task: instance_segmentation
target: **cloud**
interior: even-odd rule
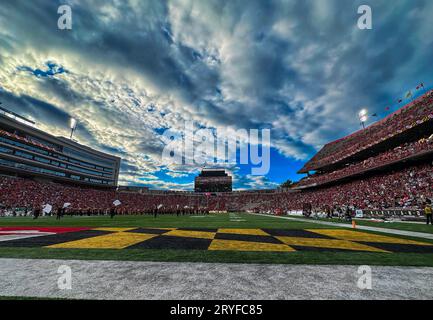
[[[390,6],[387,0],[379,0],[372,3],[374,27],[373,31],[362,31],[356,28],[358,1],[321,0],[293,1],[229,0],[110,1],[102,0],[72,1],[23,1],[2,3],[0,13],[0,97],[6,106],[37,121],[38,125],[56,135],[67,135],[67,119],[72,115],[80,121],[76,137],[80,142],[123,157],[120,182],[132,184],[148,184],[157,187],[175,187],[177,180],[179,188],[190,188],[192,184],[182,181],[199,171],[200,167],[170,167],[171,172],[164,178],[152,179],[167,168],[160,160],[164,145],[160,130],[167,127],[181,132],[184,120],[195,120],[202,128],[222,128],[227,135],[240,128],[251,129],[270,128],[273,148],[286,157],[288,168],[293,160],[306,160],[325,143],[358,129],[357,111],[364,106],[378,113],[398,98],[405,89],[432,79],[433,69],[430,59],[433,46],[433,37],[429,23],[433,10],[433,4],[428,0],[400,1]],[[73,29],[69,31],[57,30],[57,6],[66,3],[72,5]],[[276,185],[265,177],[260,178],[244,175],[239,187],[251,188]]]

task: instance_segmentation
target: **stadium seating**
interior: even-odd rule
[[[355,175],[369,170],[387,165],[397,161],[399,161],[433,151],[433,136],[427,139],[422,139],[416,142],[406,143],[391,150],[378,154],[377,156],[371,157],[361,162],[350,164],[342,169],[327,173],[322,174],[320,173],[310,176],[300,181],[297,185],[299,187],[317,185],[319,185]]]
[[[281,192],[277,191],[269,192],[242,192],[220,193],[215,195],[187,193],[141,193],[108,191],[68,186],[52,183],[48,183],[19,178],[0,176],[0,204],[6,208],[36,208],[48,203],[56,209],[66,203],[71,203],[67,213],[92,214],[102,214],[113,208],[113,200],[120,200],[122,204],[117,209],[118,213],[125,214],[140,214],[147,213],[157,210],[163,213],[171,213],[179,210],[242,211],[260,212],[264,213],[282,211],[302,210],[303,203],[311,203],[314,208],[319,208],[351,205],[359,209],[410,208],[419,207],[426,198],[432,198],[433,172],[432,164],[428,163],[411,167],[404,170],[383,174],[360,180],[356,180],[335,186],[313,190]]]
[[[23,137],[17,135],[0,129],[0,136],[5,136],[3,137],[11,138],[16,141],[34,145],[34,146],[39,147],[45,149],[49,151],[58,151],[53,148],[49,146],[43,144],[37,141]]]
[[[431,91],[382,120],[375,123],[364,130],[357,131],[353,134],[341,139],[328,144],[311,159],[299,172],[305,173],[309,171],[316,170],[329,165],[337,163],[366,149],[370,148],[376,144],[384,141],[398,134],[400,134],[429,120],[433,119],[433,91]]]

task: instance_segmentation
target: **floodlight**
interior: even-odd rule
[[[365,127],[365,123],[368,119],[368,110],[366,109],[362,109],[359,113],[359,119],[363,127],[364,129]]]
[[[70,121],[70,127],[73,131],[74,130],[76,129],[77,121],[75,118],[71,118]]]
[[[369,115],[368,114],[368,110],[367,109],[363,109],[359,112],[359,116],[361,119],[361,117]]]
[[[71,118],[70,121],[70,125],[71,133],[70,138],[72,141],[73,134],[76,128],[77,124],[77,120],[75,118]]]

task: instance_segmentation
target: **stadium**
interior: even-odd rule
[[[363,210],[368,217],[391,217],[397,215],[403,219],[423,218],[424,203],[432,197],[433,113],[433,90],[385,118],[365,129],[324,146],[299,172],[309,174],[289,189],[232,192],[231,177],[222,169],[204,169],[195,180],[195,192],[177,192],[150,190],[140,192],[116,190],[116,180],[108,181],[95,179],[96,177],[118,175],[120,159],[113,158],[112,168],[98,167],[99,161],[91,162],[92,154],[69,158],[69,149],[64,143],[72,143],[57,137],[57,145],[27,134],[34,129],[1,114],[1,145],[2,191],[1,203],[6,208],[25,208],[31,211],[48,203],[56,208],[63,208],[64,203],[71,203],[65,213],[74,212],[80,214],[106,212],[111,209],[115,200],[119,200],[122,204],[117,210],[116,214],[143,214],[156,212],[174,213],[178,210],[187,208],[195,212],[245,212],[269,214],[289,214],[301,211],[309,204],[315,212],[333,211],[331,213],[346,211],[349,207],[353,210]],[[80,187],[85,182],[103,185]],[[87,168],[96,168],[94,173]],[[108,191],[100,187],[110,187]],[[309,171],[316,171],[311,176]],[[58,171],[54,171],[55,164]]]
[[[0,55],[0,300],[21,299],[114,300],[234,300],[251,301],[282,300],[432,300],[433,292],[430,279],[433,274],[433,86],[419,81],[418,76],[431,77],[429,61],[397,71],[387,69],[385,54],[390,54],[390,64],[410,63],[388,48],[357,55],[359,47],[333,43],[334,30],[344,29],[338,24],[323,31],[330,40],[329,47],[316,29],[304,38],[317,39],[307,45],[296,36],[305,21],[329,21],[323,8],[310,4],[319,15],[290,25],[278,14],[295,9],[286,3],[270,8],[261,7],[219,20],[209,12],[220,6],[167,4],[148,2],[155,20],[136,21],[146,8],[127,2],[140,14],[128,16],[126,25],[121,24],[124,8],[112,3],[103,6],[97,18],[81,4],[76,4],[78,18],[69,31],[59,27],[49,40],[39,22],[21,18],[29,9],[38,17],[54,8],[4,7],[19,22],[5,38],[0,30],[0,47],[13,53]],[[197,119],[198,131],[221,129],[227,136],[237,136],[246,127],[271,131],[272,143],[260,145],[262,159],[269,147],[271,171],[255,177],[249,170],[256,164],[250,152],[248,165],[236,158],[233,164],[215,161],[199,165],[192,162],[165,163],[160,159],[168,140],[174,151],[186,149],[181,122]],[[271,9],[276,19],[262,31],[255,13]],[[250,140],[231,145],[246,151],[260,148]],[[360,39],[352,29],[340,37],[352,44]],[[48,40],[45,52],[26,33]],[[409,91],[396,101],[389,102],[405,82]],[[27,41],[25,54],[19,55],[19,36]],[[239,10],[230,6],[218,9],[222,16]],[[413,59],[422,59],[425,39]],[[215,36],[210,30],[221,28],[224,36]],[[167,141],[163,140],[165,131],[175,132]],[[189,140],[193,147],[206,139]],[[368,72],[355,67],[367,63]],[[189,160],[184,152],[178,160]],[[179,307],[174,314],[188,312]],[[218,150],[217,142],[208,149]],[[93,32],[82,31],[91,25]]]
[[[255,253],[247,257],[253,262],[261,261],[294,263],[311,259],[325,262],[344,263],[355,258],[360,263],[432,264],[433,239],[415,239],[419,232],[403,237],[392,229],[376,229],[380,233],[348,230],[352,225],[340,229],[341,223],[358,222],[360,227],[371,224],[370,218],[378,219],[375,225],[383,226],[385,221],[424,221],[424,206],[432,198],[433,120],[433,90],[380,121],[351,135],[325,145],[300,171],[309,175],[288,189],[232,191],[231,178],[223,169],[204,169],[196,179],[195,192],[163,191],[135,188],[116,188],[115,182],[121,160],[62,138],[57,138],[16,120],[17,115],[6,112],[1,116],[0,160],[2,171],[0,178],[1,230],[0,254],[4,256],[39,255],[52,258],[71,257],[70,249],[87,258],[120,258],[111,250],[122,249],[131,259],[175,259],[178,250],[194,261],[204,253],[226,252],[227,256],[205,255],[203,260],[236,262],[244,259],[242,253]],[[309,222],[312,217],[333,219],[341,222],[336,224],[316,225]],[[295,217],[290,223],[277,219],[284,216]],[[416,230],[416,226],[400,224],[401,229]],[[107,183],[96,175],[113,179]],[[405,260],[405,254],[411,254],[409,259]],[[135,257],[136,250],[142,251]]]

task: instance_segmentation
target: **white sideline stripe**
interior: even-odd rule
[[[373,231],[390,234],[407,236],[421,238],[433,240],[433,234],[418,232],[408,231],[396,229],[391,229],[376,227],[357,225],[356,230],[362,230]],[[281,216],[277,216],[262,214],[251,213],[249,214],[260,216],[278,218],[294,221],[309,223],[314,223],[324,225],[332,226],[336,226],[344,228],[352,229],[351,225],[341,223],[327,222],[326,221],[310,220],[299,218],[287,217]]]
[[[44,236],[39,234],[37,235],[32,235],[26,234],[28,235],[0,235],[0,242],[10,241],[13,240],[17,240],[36,237]]]
[[[31,234],[40,235],[46,235],[55,234],[52,232],[44,232],[37,230],[15,230],[1,231],[0,229],[0,235],[5,234],[28,234],[33,235]]]

